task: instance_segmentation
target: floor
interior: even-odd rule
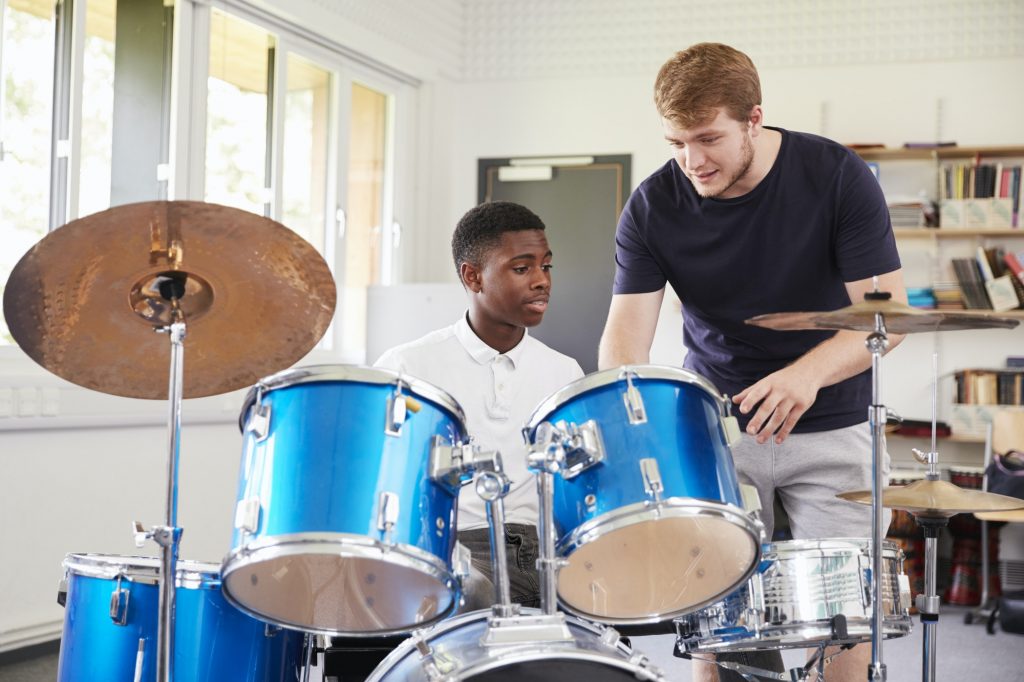
[[[937,680],[941,682],[988,680],[1003,682],[1024,682],[1024,656],[1021,652],[1024,636],[997,631],[995,635],[988,635],[983,624],[964,625],[964,614],[971,610],[963,607],[943,606],[937,631]],[[914,631],[907,637],[886,641],[883,645],[883,661],[887,668],[887,680],[898,682],[922,679],[922,627],[915,617]],[[662,669],[668,679],[678,682],[691,682],[691,663],[673,656],[674,637],[669,635],[634,637],[634,648],[647,654],[653,663]],[[52,682],[56,679],[58,654],[52,652],[0,666],[0,679],[4,682]],[[783,652],[787,666],[800,665],[802,654],[797,650]],[[311,680],[315,682],[322,677],[314,671]]]

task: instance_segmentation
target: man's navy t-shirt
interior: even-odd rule
[[[776,129],[783,135],[778,155],[768,175],[747,195],[729,199],[701,198],[674,159],[647,178],[632,194],[620,218],[616,234],[615,294],[654,293],[670,283],[682,302],[684,311],[684,342],[688,349],[684,365],[712,381],[724,394],[734,395],[767,375],[787,365],[835,333],[831,331],[776,331],[743,324],[745,319],[764,313],[835,310],[851,304],[844,284],[900,269],[900,262],[884,197],[876,180],[864,162],[849,149],[819,136]],[[820,390],[814,404],[796,425],[793,432],[813,432],[845,427],[865,421],[870,400],[870,372],[865,372]],[[744,427],[751,415],[737,415]]]

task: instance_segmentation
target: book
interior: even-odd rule
[[[979,269],[977,258],[955,258],[951,260],[960,288],[965,307],[969,309],[991,309]]]
[[[985,287],[992,309],[1000,312],[1014,309],[1018,307],[1021,303],[1013,283],[1013,278],[1008,274],[985,281]]]

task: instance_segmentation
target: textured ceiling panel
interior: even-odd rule
[[[759,66],[787,67],[982,59],[1024,56],[1024,3],[1019,0],[812,0],[724,0],[697,2],[680,0],[464,0],[464,46],[463,77],[468,80],[492,80],[651,74],[674,52],[698,41],[724,41],[748,52]]]

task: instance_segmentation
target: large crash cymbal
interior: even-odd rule
[[[887,300],[866,300],[834,311],[814,312],[785,312],[760,315],[746,320],[747,324],[778,330],[849,330],[870,332],[875,330],[875,316],[882,313],[887,333],[897,334],[994,328],[1015,328],[1020,320],[985,313],[951,312],[918,309],[897,301]]]
[[[889,486],[882,490],[882,507],[905,510],[916,515],[934,517],[947,517],[962,513],[1000,511],[1024,509],[1024,500],[977,490],[964,489],[945,481],[924,479],[902,486]],[[871,490],[841,493],[836,497],[864,504],[871,504],[872,500]]]
[[[171,322],[180,310],[186,325],[183,398],[215,395],[251,385],[261,377],[289,367],[315,346],[331,322],[336,302],[336,286],[326,263],[311,245],[280,223],[242,210],[214,204],[185,201],[156,201],[119,206],[71,222],[45,236],[24,255],[10,275],[4,294],[4,312],[9,329],[22,350],[43,367],[66,380],[110,395],[161,400],[168,397],[170,350],[169,336],[155,331]]]

